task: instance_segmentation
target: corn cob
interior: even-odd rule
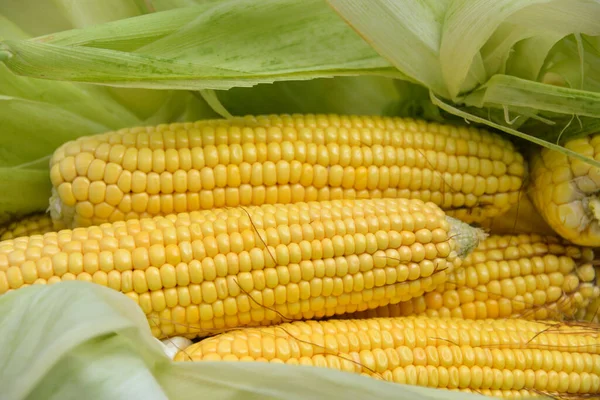
[[[556,232],[564,238],[576,244],[588,246],[600,246],[600,199],[597,194],[600,190],[600,169],[592,166],[585,162],[565,155],[560,152],[544,148],[532,154],[531,159],[531,187],[529,191],[533,201],[539,212]],[[600,156],[600,134],[568,141],[563,147],[597,160]]]
[[[432,317],[448,317],[476,319],[516,317],[526,319],[572,320],[593,301],[600,297],[600,287],[596,281],[596,272],[592,264],[594,254],[592,249],[571,245],[554,236],[523,235],[493,235],[479,243],[478,248],[466,257],[461,267],[449,274],[447,280],[433,291],[406,301],[344,316],[348,318],[389,317],[412,315],[426,315]]]
[[[11,239],[22,236],[27,236],[37,234],[42,234],[53,230],[53,224],[50,215],[45,213],[34,213],[12,222],[8,223],[3,226],[0,226],[0,241]]]
[[[132,128],[85,137],[66,143],[56,150],[50,162],[53,191],[50,209],[58,227],[76,227],[128,219],[231,206],[316,201],[320,200],[387,197],[415,198],[436,203],[451,215],[468,223],[501,214],[517,202],[525,171],[524,159],[505,138],[482,130],[397,118],[320,115],[274,115]]]
[[[596,326],[570,326],[515,319],[503,320],[481,320],[443,319],[424,317],[399,317],[358,320],[298,321],[269,327],[249,328],[227,332],[191,345],[175,356],[175,361],[252,361],[306,365],[331,368],[365,375],[392,382],[480,393],[485,395],[506,398],[535,397],[545,393],[552,396],[571,395],[578,399],[600,394],[600,339]]]
[[[23,237],[0,243],[0,294],[31,284],[42,284],[75,279],[94,282],[121,291],[139,304],[149,319],[153,334],[158,337],[186,334],[191,337],[205,335],[220,329],[256,324],[276,323],[284,319],[319,318],[347,312],[349,307],[363,309],[381,306],[394,299],[405,300],[437,287],[478,243],[480,231],[450,217],[432,203],[405,199],[367,199],[363,200],[344,200],[197,211],[147,219],[122,221],[85,228],[48,233],[40,237]]]

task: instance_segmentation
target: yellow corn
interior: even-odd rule
[[[0,241],[11,239],[22,236],[26,236],[45,233],[53,230],[53,224],[50,215],[45,213],[35,213],[14,221],[13,221],[0,227]]]
[[[269,205],[206,210],[138,220],[119,221],[111,224],[48,233],[42,236],[22,237],[0,243],[0,294],[32,284],[43,284],[75,279],[94,282],[123,292],[140,305],[148,317],[154,334],[158,337],[178,335],[201,336],[221,329],[249,325],[276,323],[286,319],[318,318],[385,305],[392,300],[407,300],[441,284],[467,253],[477,246],[481,231],[450,217],[432,203],[405,199],[364,199]]]
[[[476,250],[469,254],[462,263],[462,267],[449,274],[447,280],[435,290],[403,302],[348,315],[344,318],[357,318],[420,315],[474,319],[517,317],[527,319],[573,319],[593,301],[600,297],[600,287],[596,281],[596,272],[592,264],[594,256],[592,249],[571,245],[554,236],[523,235],[493,235],[481,242]]]
[[[573,243],[588,246],[600,246],[600,199],[598,195],[600,188],[600,169],[592,166],[580,160],[565,155],[560,152],[543,148],[531,156],[531,187],[529,191],[533,201],[538,210],[552,228],[560,235]],[[564,146],[571,150],[594,159],[600,158],[600,134],[568,141]]]
[[[596,398],[600,393],[600,339],[597,325],[570,326],[515,319],[503,320],[481,320],[443,319],[424,317],[399,317],[358,320],[298,321],[274,326],[236,330],[203,340],[184,349],[175,356],[175,361],[256,361],[326,367],[369,376],[391,382],[479,393],[490,396],[506,398],[535,397],[544,394],[552,396],[573,395],[569,398]]]
[[[524,159],[509,141],[499,135],[469,127],[450,126],[410,119],[309,114],[305,115],[279,115],[237,118],[233,120],[212,120],[126,129],[94,136],[86,136],[67,143],[56,150],[50,163],[53,188],[51,207],[53,219],[67,227],[88,226],[92,224],[227,206],[254,205],[340,199],[393,197],[413,198],[434,202],[456,218],[469,222],[501,214],[517,202],[525,171]]]

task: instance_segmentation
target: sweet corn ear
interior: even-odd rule
[[[600,188],[600,168],[594,167],[580,160],[565,155],[560,152],[544,148],[532,154],[531,161],[531,184],[528,190],[537,209],[553,229],[564,238],[576,244],[595,247],[600,246],[600,199],[598,195]],[[600,133],[569,141],[563,146],[573,151],[594,159],[600,158]]]
[[[365,375],[390,382],[477,393],[500,398],[543,397],[577,399],[597,398],[600,393],[600,339],[597,326],[581,324],[573,326],[515,319],[485,320],[444,319],[424,317],[398,317],[354,320],[308,321],[287,323],[277,326],[236,330],[203,340],[188,347],[175,356],[175,361],[253,361],[325,367]]]
[[[135,219],[0,242],[0,294],[34,284],[46,284],[75,279],[93,282],[123,292],[143,308],[155,337],[166,337],[174,335],[201,336],[234,327],[277,323],[289,319],[320,318],[345,313],[350,310],[372,308],[418,296],[438,286],[460,264],[462,256],[475,247],[480,235],[478,230],[449,217],[433,203],[404,199],[367,199],[363,200],[342,200],[215,209],[144,219]]]
[[[391,317],[413,315],[426,315],[432,317],[450,317],[471,319],[506,318],[567,320],[584,319],[582,315],[600,296],[600,283],[593,265],[594,253],[592,249],[573,245],[555,236],[543,236],[532,234],[524,235],[493,235],[481,242],[478,247],[465,258],[461,267],[449,274],[447,280],[433,291],[400,303],[346,315],[345,318]]]
[[[11,239],[18,237],[45,233],[53,230],[53,223],[49,214],[43,213],[35,213],[6,224],[0,227],[0,241]]]
[[[232,120],[212,120],[126,129],[93,136],[85,136],[65,144],[56,150],[50,163],[53,191],[50,207],[54,221],[68,228],[146,217],[213,208],[340,199],[381,198],[412,198],[433,202],[453,216],[469,223],[504,213],[517,202],[525,174],[525,161],[505,137],[474,128],[446,125],[411,119],[308,114],[304,115],[276,115],[239,118]]]

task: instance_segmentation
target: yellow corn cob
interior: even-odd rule
[[[479,393],[495,397],[514,398],[547,394],[554,396],[571,395],[581,399],[600,394],[600,339],[597,326],[561,326],[517,319],[501,320],[480,320],[442,319],[423,317],[398,317],[359,320],[299,321],[269,327],[249,328],[227,332],[191,345],[175,356],[175,361],[254,361],[306,365],[331,368],[365,375],[392,382]]]
[[[227,206],[268,204],[337,199],[396,197],[413,198],[434,202],[453,216],[467,222],[501,214],[517,202],[525,171],[524,159],[505,138],[483,130],[397,118],[319,115],[277,115],[239,118],[232,120],[212,120],[126,129],[94,136],[86,136],[65,144],[56,150],[51,161],[51,176],[54,192],[51,202],[52,217],[68,228],[121,220]]]
[[[139,304],[148,316],[153,333],[158,337],[186,334],[190,336],[206,335],[216,330],[247,325],[276,323],[285,319],[318,318],[347,312],[349,307],[362,310],[383,305],[394,299],[407,300],[441,284],[467,253],[478,245],[480,231],[446,215],[433,203],[404,199],[366,199],[362,200],[343,200],[207,210],[139,220],[118,221],[112,224],[48,233],[41,237],[23,237],[0,243],[0,294],[32,284],[42,284],[75,279],[94,282],[123,292]]]
[[[0,226],[0,241],[11,239],[22,236],[27,236],[37,234],[42,234],[53,230],[53,224],[50,215],[45,213],[36,213],[24,217],[18,220],[9,223],[3,226]]]
[[[435,290],[403,302],[344,316],[346,318],[359,318],[416,315],[426,315],[432,317],[450,317],[474,319],[518,317],[528,319],[574,319],[578,312],[586,309],[591,302],[600,297],[600,288],[596,282],[596,273],[591,263],[594,257],[592,249],[571,245],[554,236],[523,235],[493,235],[482,241],[476,250],[469,254],[462,263],[462,267],[449,274],[447,280]]]
[[[532,154],[531,161],[531,185],[529,192],[535,205],[540,213],[558,234],[576,244],[588,246],[600,246],[600,199],[598,195],[600,188],[600,169],[592,166],[582,161],[565,155],[560,152],[544,148]],[[571,150],[594,159],[600,158],[600,134],[568,141],[564,146]]]

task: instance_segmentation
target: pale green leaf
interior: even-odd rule
[[[154,88],[223,89],[239,86],[251,86],[258,83],[346,75],[366,74],[405,77],[379,55],[322,1],[265,0],[259,3],[241,0],[226,0],[217,2],[212,1],[200,6],[155,13],[151,15],[127,19],[82,30],[44,37],[36,41],[3,41],[4,51],[9,55],[6,65],[17,74],[50,79],[109,84],[115,86]],[[174,23],[180,15],[185,17],[178,27]]]
[[[131,344],[131,340],[123,336],[115,334],[108,334],[88,341],[65,353],[42,378],[38,384],[31,390],[25,398],[32,400],[42,399],[47,400],[54,400],[81,399],[81,394],[85,393],[85,400],[124,399],[164,400],[169,398],[153,375],[151,370]],[[33,356],[32,362],[36,363],[40,361]]]
[[[118,398],[141,398],[150,400],[243,399],[260,400],[269,399],[303,400],[307,398],[338,400],[357,399],[456,400],[482,400],[487,398],[479,395],[390,383],[355,374],[327,368],[264,363],[238,362],[173,362],[163,353],[162,346],[152,336],[144,313],[134,302],[120,292],[92,283],[73,281],[47,285],[36,285],[0,295],[0,335],[4,345],[0,347],[0,385],[3,397],[13,400],[36,399],[64,400],[79,399],[84,392],[86,399],[111,400]]]
[[[228,119],[232,119],[233,115],[226,109],[220,101],[215,91],[213,90],[201,90],[199,92],[201,96],[212,109],[216,112],[222,117]]]
[[[111,128],[115,128],[136,123],[140,120],[129,110],[114,100],[106,89],[98,86],[81,86],[67,82],[62,83],[16,76],[3,65],[0,65],[0,93],[11,98],[34,103],[43,103],[48,104],[52,107],[62,109],[76,115],[80,119],[86,119],[93,123]],[[68,129],[67,125],[62,129]],[[95,107],[90,106],[95,103]]]
[[[270,84],[261,84],[251,88],[235,88],[225,91],[219,91],[217,95],[223,105],[234,115],[286,113],[329,113],[375,115],[397,115],[405,102],[415,102],[419,100],[413,93],[409,93],[407,88],[401,93],[398,89],[394,80],[386,78],[366,76],[348,77],[325,78],[303,81],[287,81]],[[428,99],[426,91],[424,99]]]
[[[139,15],[146,10],[138,0],[57,0],[2,0],[0,4],[0,14],[4,15],[11,21],[24,30],[28,36],[39,36],[74,28],[87,26]]]
[[[14,400],[27,398],[35,393],[41,395],[57,391],[70,399],[75,393],[69,395],[61,390],[78,389],[74,382],[81,380],[95,381],[97,377],[105,387],[105,393],[110,394],[111,381],[106,379],[107,372],[101,372],[107,364],[101,359],[99,363],[89,362],[89,369],[71,369],[71,363],[62,362],[67,356],[72,355],[71,361],[92,356],[94,343],[104,346],[107,339],[116,334],[126,340],[128,349],[114,349],[111,353],[112,368],[123,375],[123,379],[135,374],[125,368],[136,366],[136,373],[143,372],[139,363],[119,365],[118,361],[130,358],[130,352],[135,351],[137,359],[149,367],[163,358],[160,346],[152,337],[146,318],[137,305],[121,293],[92,283],[76,282],[63,282],[53,286],[36,286],[22,289],[0,296],[0,332],[4,345],[0,347],[0,385],[3,389],[3,396]],[[44,377],[60,375],[67,370],[73,374],[70,379],[63,380],[65,388],[57,387],[57,381],[49,381]],[[98,377],[93,376],[99,372],[103,373]],[[95,398],[110,398],[105,395]],[[81,346],[87,343],[92,347]],[[130,379],[131,386],[136,383]]]
[[[49,157],[54,149],[64,142],[85,134],[97,133],[110,130],[108,126],[93,121],[75,112],[68,111],[60,106],[21,98],[4,96],[0,96],[0,129],[7,134],[0,135],[0,165],[7,166],[14,166],[22,164],[24,160],[30,161],[44,157]],[[49,133],[41,136],[42,132]],[[27,142],[27,146],[22,145]]]
[[[152,13],[153,12],[169,10],[176,8],[182,8],[189,7],[197,5],[201,5],[212,0],[141,0],[148,4],[151,8]]]
[[[445,96],[446,92],[442,78],[439,55],[443,19],[446,7],[452,2],[445,0],[432,1],[392,0],[375,0],[367,2],[359,0],[328,0],[334,9],[381,54],[409,78],[430,88],[440,95]]]
[[[94,0],[53,0],[57,6],[57,10],[61,11],[70,22],[74,28],[79,28],[127,18],[139,15],[147,11],[143,4],[135,0],[104,0],[100,1]]]
[[[600,34],[600,25],[597,17],[600,13],[600,3],[587,1],[559,0],[480,0],[476,1],[464,0],[454,0],[447,11],[440,53],[442,73],[450,94],[454,98],[462,92],[475,88],[473,80],[468,78],[474,69],[481,71],[476,62],[481,51],[486,63],[487,76],[476,76],[480,82],[485,82],[492,75],[502,71],[502,66],[513,46],[520,40],[542,35],[545,39],[543,46],[538,48],[531,61],[532,65],[519,75],[529,78],[540,68],[544,58],[543,50],[547,51],[561,38],[575,32],[579,32],[594,35]],[[528,58],[530,54],[523,52],[511,56],[515,58]],[[518,62],[514,64],[509,73],[519,73]],[[503,28],[502,24],[509,24],[508,28]]]
[[[473,84],[465,88],[464,83],[472,69],[473,59],[479,59],[480,55],[479,51],[485,44],[502,22],[515,12],[529,5],[550,0],[481,0],[477,1],[465,0],[453,0],[449,6],[445,17],[440,50],[440,60],[443,78],[449,94],[454,99],[462,89],[473,89]],[[478,68],[479,76],[476,77],[478,81],[485,81],[485,76],[480,75],[483,71]]]
[[[20,168],[0,167],[0,224],[7,222],[16,217],[35,212],[43,211],[48,207],[48,203],[51,193],[51,186],[47,167],[42,169],[40,165],[32,165],[32,167],[38,167],[38,169]],[[47,160],[43,159],[44,165],[47,166]]]
[[[544,35],[540,35],[527,38],[515,44],[512,52],[507,52],[507,59],[502,72],[518,77],[535,81],[539,78],[540,72],[548,56],[548,54],[558,41],[562,39],[563,33],[547,33]]]
[[[581,50],[578,45],[575,37],[570,37],[562,41],[555,46],[549,54],[545,65],[542,71],[541,81],[548,81],[558,85],[562,85],[574,88],[582,88],[589,91],[600,92],[600,50],[594,46],[594,41],[589,36],[583,35]],[[582,49],[583,53],[579,53]]]
[[[501,106],[513,106],[566,114],[574,114],[600,118],[600,93],[579,90],[555,86],[504,75],[495,75],[487,83],[463,99],[465,104],[478,107]]]
[[[600,25],[596,16],[600,14],[600,4],[586,1],[576,3],[571,0],[555,0],[547,4],[542,4],[535,7],[527,7],[512,16],[509,21],[512,27],[519,26],[529,31],[528,38],[521,43],[516,44],[511,56],[505,73],[532,80],[537,80],[541,67],[548,57],[554,45],[561,39],[573,33],[587,32],[594,35],[600,35]],[[575,56],[574,61],[579,59]]]
[[[59,46],[79,46],[96,47],[110,50],[133,51],[156,40],[172,34],[196,19],[198,14],[211,8],[220,0],[204,1],[201,6],[194,7],[194,13],[187,9],[176,9],[158,13],[154,13],[133,18],[127,20],[127,30],[123,29],[124,21],[118,21],[87,27],[83,29],[72,29],[35,38],[35,42],[50,43]]]

